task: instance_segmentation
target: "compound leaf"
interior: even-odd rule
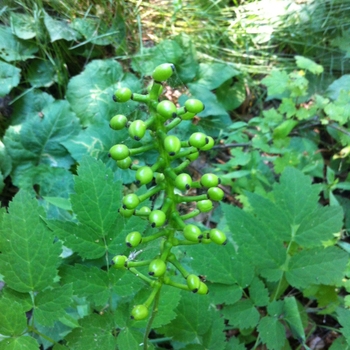
[[[20,292],[39,291],[52,284],[57,275],[57,268],[60,258],[61,250],[61,246],[59,242],[54,242],[54,237],[52,233],[45,225],[41,217],[44,216],[44,212],[35,199],[31,198],[29,194],[22,189],[14,198],[9,207],[9,214],[4,215],[2,223],[2,235],[3,235],[0,259],[0,266],[5,281],[10,288]]]

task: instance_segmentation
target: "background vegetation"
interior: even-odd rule
[[[111,145],[124,141],[126,134],[110,131],[108,122],[114,114],[122,113],[133,119],[145,119],[148,112],[134,103],[115,104],[111,97],[116,88],[126,85],[134,91],[145,92],[151,71],[160,63],[175,63],[176,73],[165,93],[166,97],[181,105],[188,94],[204,101],[206,108],[191,122],[186,122],[177,132],[182,140],[195,131],[205,132],[217,140],[216,146],[192,165],[189,171],[194,178],[208,171],[220,175],[227,199],[210,216],[202,218],[204,225],[221,228],[230,238],[226,247],[201,246],[178,252],[182,262],[195,273],[204,273],[211,291],[207,297],[166,290],[151,337],[150,349],[350,349],[349,273],[350,185],[349,167],[350,139],[350,79],[349,64],[350,4],[345,0],[163,1],[3,1],[0,11],[0,177],[1,205],[0,272],[2,276],[0,328],[0,349],[96,349],[96,340],[103,349],[137,349],[146,324],[129,321],[130,307],[144,296],[145,286],[134,277],[119,275],[108,268],[111,257],[120,253],[131,253],[122,243],[131,226],[146,230],[144,221],[128,223],[117,215],[121,193],[135,188],[131,171],[121,171],[107,155]],[[111,240],[105,251],[84,236],[89,224],[80,216],[82,212],[105,212],[109,200],[115,214],[113,225],[119,227],[118,234],[103,223],[96,224]],[[112,198],[93,193],[99,206],[86,205],[83,187],[111,190]],[[74,236],[90,245],[74,244],[62,225],[78,226]],[[152,162],[152,154],[139,160],[140,164]],[[153,256],[151,247],[143,256]]]

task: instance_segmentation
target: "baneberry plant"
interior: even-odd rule
[[[148,219],[150,226],[159,230],[150,235],[143,235],[137,231],[129,232],[125,238],[126,246],[135,248],[155,240],[161,239],[160,250],[153,259],[141,261],[130,260],[124,255],[117,255],[111,260],[116,269],[127,269],[151,286],[152,290],[148,299],[142,304],[133,306],[131,317],[136,320],[148,318],[150,306],[154,303],[147,333],[158,307],[159,294],[163,284],[169,285],[203,295],[208,293],[208,287],[198,276],[187,271],[172,252],[173,247],[212,243],[222,245],[227,242],[225,234],[216,228],[202,230],[196,224],[186,222],[204,212],[210,212],[213,208],[213,201],[221,201],[224,196],[223,190],[218,187],[220,180],[215,174],[208,173],[195,181],[185,171],[188,165],[199,156],[199,151],[209,151],[214,145],[213,138],[197,131],[191,135],[188,140],[181,140],[171,132],[183,120],[189,120],[204,109],[203,103],[196,99],[188,99],[182,107],[176,107],[174,103],[168,100],[158,101],[163,89],[162,83],[173,75],[174,68],[172,64],[165,63],[155,68],[152,76],[153,82],[147,95],[133,93],[127,88],[121,88],[116,91],[113,97],[116,102],[124,103],[131,100],[143,103],[148,106],[150,115],[146,121],[136,120],[129,122],[124,115],[116,115],[111,120],[110,125],[111,129],[120,130],[127,126],[130,138],[141,142],[147,131],[152,135],[148,142],[141,143],[139,147],[130,148],[123,144],[119,144],[112,146],[109,152],[110,157],[114,159],[119,167],[123,169],[129,168],[135,171],[135,177],[139,185],[149,185],[148,191],[140,195],[129,193],[122,198],[122,205],[119,211],[122,216],[128,218],[134,215]],[[150,166],[138,165],[133,162],[131,157],[151,150],[155,150],[159,153],[156,161]],[[143,203],[164,191],[163,202],[159,209],[153,209]],[[190,212],[181,215],[178,208],[179,204],[186,202],[197,202],[197,208]],[[173,265],[184,279],[184,283],[175,282],[167,272],[168,265]],[[192,189],[201,189],[201,194],[191,196],[181,193]],[[148,265],[148,276],[141,273],[136,267]]]

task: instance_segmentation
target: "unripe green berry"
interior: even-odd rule
[[[212,149],[215,143],[213,138],[209,136],[207,136],[208,141],[207,144],[200,148],[200,150],[204,151],[208,151],[208,150]]]
[[[185,103],[185,107],[188,112],[195,113],[195,114],[199,113],[204,110],[204,106],[202,102],[200,100],[194,99],[188,99]]]
[[[156,184],[158,184],[162,183],[165,179],[165,177],[163,173],[157,173],[155,177]]]
[[[183,230],[184,237],[188,240],[192,242],[196,242],[196,243],[200,242],[201,238],[203,238],[203,235],[201,231],[197,226],[190,224],[188,225],[186,225]]]
[[[121,208],[120,207],[119,212],[122,216],[126,218],[130,218],[134,213],[134,209],[129,209]]]
[[[182,173],[177,176],[175,180],[175,187],[182,191],[188,190],[190,189],[192,184],[192,180],[191,176],[185,173]]]
[[[144,185],[150,183],[153,179],[153,172],[151,168],[147,166],[141,166],[136,172],[136,176],[135,174],[136,179],[139,184]]]
[[[170,135],[164,139],[164,146],[165,150],[169,153],[170,156],[174,156],[181,148],[181,142],[176,136]]]
[[[218,177],[214,174],[210,173],[207,173],[202,176],[200,180],[201,185],[208,188],[215,187],[220,183],[220,181]]]
[[[141,140],[144,136],[147,128],[146,127],[145,123],[141,120],[134,120],[130,125],[128,130],[129,132],[130,137],[131,137],[137,141]]]
[[[202,212],[208,212],[212,210],[213,208],[213,203],[209,200],[203,200],[198,202],[197,203],[197,208]]]
[[[207,285],[201,281],[200,280],[200,284],[198,289],[197,294],[201,295],[205,295],[209,293],[209,291]]]
[[[197,275],[191,274],[189,275],[188,275],[186,279],[187,285],[189,288],[193,293],[197,293],[198,289],[199,289],[200,285],[201,282],[199,277]]]
[[[165,63],[160,65],[155,68],[152,74],[152,77],[155,81],[160,82],[164,81],[171,77],[175,69],[174,65],[173,64]]]
[[[140,202],[139,197],[135,194],[131,193],[133,194],[129,194],[125,196],[124,196],[122,200],[124,210],[125,209],[134,209],[138,206]]]
[[[204,146],[209,142],[207,135],[204,135],[206,134],[200,132],[196,132],[191,135],[189,139],[189,143],[190,145],[199,149],[200,149]]]
[[[135,231],[128,234],[125,239],[126,245],[131,248],[132,247],[137,247],[142,241],[142,237],[140,233],[141,232]]]
[[[130,155],[130,151],[128,147],[126,145],[122,144],[119,144],[112,146],[110,150],[109,151],[109,156],[113,159],[117,161],[122,160],[126,158]]]
[[[175,118],[177,115],[177,109],[175,105],[171,101],[165,100],[157,104],[157,111],[163,118],[167,119],[171,118]]]
[[[151,213],[151,209],[149,207],[145,206],[141,208],[140,207],[139,212],[140,214],[144,214],[146,216],[147,214],[147,216]]]
[[[110,127],[114,130],[120,130],[122,129],[126,126],[127,122],[127,117],[123,115],[115,115],[110,121]]]
[[[135,320],[136,321],[141,320],[146,319],[149,313],[148,308],[144,305],[136,305],[132,310],[131,314],[131,318]]]
[[[160,210],[154,210],[150,213],[149,218],[149,220],[151,224],[152,227],[158,227],[163,226],[166,220],[166,216],[164,212]]]
[[[132,163],[132,159],[129,157],[126,158],[122,160],[117,161],[117,166],[120,168],[125,170],[126,169],[130,168],[130,167]]]
[[[211,229],[209,233],[209,237],[211,240],[213,242],[219,245],[224,245],[227,243],[227,239],[225,233],[221,231],[220,230],[215,228],[216,229]]]
[[[132,96],[132,93],[130,89],[128,88],[119,88],[114,94],[113,99],[117,102],[126,102],[130,100]]]
[[[224,197],[224,192],[221,188],[217,187],[212,187],[208,189],[207,194],[208,198],[215,201],[221,201]]]
[[[187,159],[191,161],[191,162],[195,160],[199,157],[199,152],[197,151],[198,152],[194,152],[188,155],[187,158]]]
[[[116,255],[112,260],[112,262],[111,262],[114,268],[119,269],[125,268],[125,262],[127,261],[127,257],[123,255]]]
[[[166,266],[165,262],[161,259],[156,259],[152,261],[151,262],[149,266],[149,275],[156,277],[159,277],[163,275],[166,271]]]

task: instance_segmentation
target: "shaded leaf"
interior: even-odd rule
[[[19,84],[20,78],[21,69],[18,68],[10,64],[0,61],[0,97],[2,97],[6,95],[11,91],[13,87],[15,87]]]

